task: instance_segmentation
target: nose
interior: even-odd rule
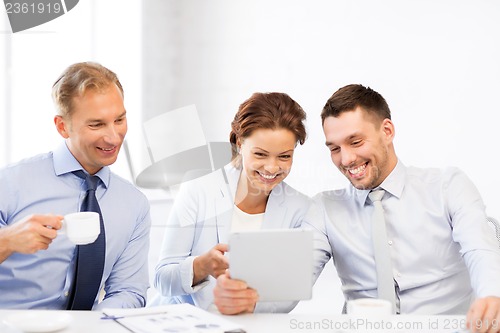
[[[347,167],[354,163],[356,159],[356,155],[353,150],[344,148],[344,149],[341,150],[341,165],[345,167]]]
[[[268,173],[273,174],[278,172],[279,170],[280,172],[281,167],[278,160],[279,159],[271,158],[266,162],[265,169]]]
[[[113,144],[118,144],[121,139],[120,131],[119,130],[116,126],[112,125],[108,127],[104,136],[104,139],[106,143]]]

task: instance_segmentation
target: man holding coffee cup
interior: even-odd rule
[[[77,279],[83,280],[77,268],[82,269],[80,255],[84,251],[70,240],[80,243],[93,242],[98,233],[103,246],[103,257],[102,278],[96,275],[98,290],[104,290],[102,302],[98,303],[100,293],[92,297],[90,308],[117,307],[141,307],[145,305],[148,285],[148,272],[147,259],[149,244],[150,217],[148,199],[131,184],[111,172],[108,166],[115,162],[127,131],[126,112],[123,99],[123,89],[115,73],[96,63],[76,63],[66,69],[53,86],[53,96],[58,112],[54,119],[56,129],[66,141],[53,151],[30,158],[0,170],[0,268],[0,308],[23,308],[68,309]],[[79,226],[80,237],[74,236],[73,220],[78,217],[95,226],[99,222],[90,214],[76,217],[68,214],[80,211],[90,196],[90,189],[100,212],[101,222],[101,232]],[[92,189],[88,182],[91,175],[95,182]],[[64,232],[59,231],[64,224]]]

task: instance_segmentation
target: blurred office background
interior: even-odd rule
[[[132,181],[144,165],[142,123],[163,113],[188,105],[196,105],[206,141],[227,141],[230,122],[240,103],[256,91],[282,91],[294,98],[308,113],[308,139],[304,146],[297,148],[293,170],[288,179],[291,185],[311,196],[322,190],[344,186],[346,182],[332,164],[325,146],[319,115],[326,100],[337,88],[350,83],[362,83],[380,92],[388,101],[396,128],[395,146],[400,159],[407,165],[440,167],[454,165],[464,170],[482,192],[488,214],[500,218],[497,189],[500,185],[500,178],[496,174],[498,134],[497,116],[500,87],[500,2],[493,0],[419,0],[342,0],[299,1],[295,0],[81,0],[75,8],[60,18],[29,30],[12,34],[5,11],[0,9],[0,166],[51,149],[61,141],[53,125],[54,110],[51,99],[51,86],[62,70],[72,63],[91,60],[99,62],[118,73],[125,90],[125,104],[128,110],[131,165],[122,153],[112,170]],[[313,300],[301,303],[295,311],[302,313],[340,312],[343,300],[333,265],[329,264],[315,287]],[[153,226],[150,261],[152,279],[165,222],[175,193],[174,189],[143,189],[152,203]]]

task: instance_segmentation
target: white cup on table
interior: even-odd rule
[[[388,301],[383,299],[365,298],[361,298],[359,299],[351,300],[347,302],[347,314],[354,316],[387,316],[392,314],[392,304]]]
[[[62,221],[62,227],[59,231],[60,234],[66,234],[70,241],[77,245],[83,245],[92,243],[96,240],[100,233],[100,218],[98,212],[78,212],[65,215]]]

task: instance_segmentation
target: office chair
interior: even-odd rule
[[[492,225],[494,229],[496,234],[496,239],[497,237],[499,248],[500,246],[500,224],[495,218],[488,216],[486,221]]]

